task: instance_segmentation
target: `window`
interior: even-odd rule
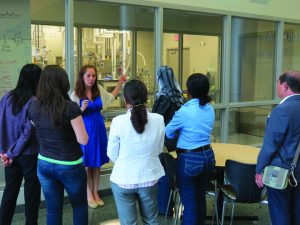
[[[232,18],[231,49],[231,59],[230,96],[230,101],[233,102],[254,101],[263,100],[273,100],[274,82],[274,69],[275,47],[275,37],[276,23],[274,22],[261,21],[248,19],[236,18]]]

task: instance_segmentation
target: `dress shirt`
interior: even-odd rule
[[[290,95],[281,100],[279,104],[280,104],[284,103],[287,99],[293,96],[300,95],[300,94],[294,94]]]
[[[164,144],[164,121],[162,115],[147,112],[147,117],[148,121],[142,134],[138,134],[133,127],[130,119],[131,115],[131,111],[129,109],[126,114],[115,117],[112,121],[110,128],[107,153],[109,158],[114,162],[114,165],[110,179],[114,183],[121,185],[132,184],[141,184],[157,180],[165,174],[158,155],[162,152]]]
[[[38,142],[35,136],[35,129],[29,119],[27,115],[28,111],[28,107],[30,103],[35,97],[31,97],[20,112],[15,115],[12,114],[12,102],[9,91],[1,100],[0,105],[0,122],[1,126],[0,131],[0,152],[6,153],[9,158],[13,159],[21,154],[38,154]]]
[[[206,145],[210,144],[210,137],[213,127],[214,123],[215,115],[213,107],[209,103],[203,106],[199,106],[199,99],[191,99],[180,108],[175,114],[171,120],[166,127],[166,136],[171,139],[175,138],[176,134],[179,134],[177,145],[178,148],[185,149],[194,149]]]

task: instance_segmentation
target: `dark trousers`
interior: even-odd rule
[[[288,187],[287,189],[283,190],[279,190],[271,188],[267,188],[268,202],[269,209],[272,225],[300,225],[300,185],[298,184],[299,185],[295,188]]]
[[[25,209],[26,225],[38,225],[38,210],[40,203],[40,194],[41,190],[39,181],[37,175],[37,155],[21,155],[16,157],[13,162],[9,167],[5,167],[5,181],[6,183],[1,203],[0,212],[0,225],[10,225],[15,211],[17,198],[19,193],[23,178],[24,176],[24,187]]]

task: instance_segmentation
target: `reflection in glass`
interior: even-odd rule
[[[231,59],[230,98],[230,102],[265,100],[269,100],[273,99],[274,68],[275,48],[275,35],[276,23],[274,22],[259,21],[255,20],[238,18],[233,18],[232,22]]]
[[[259,107],[254,107],[234,108],[230,110],[229,125],[229,132],[228,141],[229,143],[246,144],[261,145],[264,136],[266,120],[268,116],[272,109],[272,106],[261,106]]]
[[[290,24],[285,24],[284,34],[283,55],[283,62],[282,69],[283,71],[290,70],[296,70],[300,71],[300,25]]]

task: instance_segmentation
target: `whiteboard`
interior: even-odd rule
[[[31,63],[31,37],[30,14],[30,0],[8,0],[0,0],[0,98],[8,91],[15,87],[19,76],[20,69],[27,63]]]

